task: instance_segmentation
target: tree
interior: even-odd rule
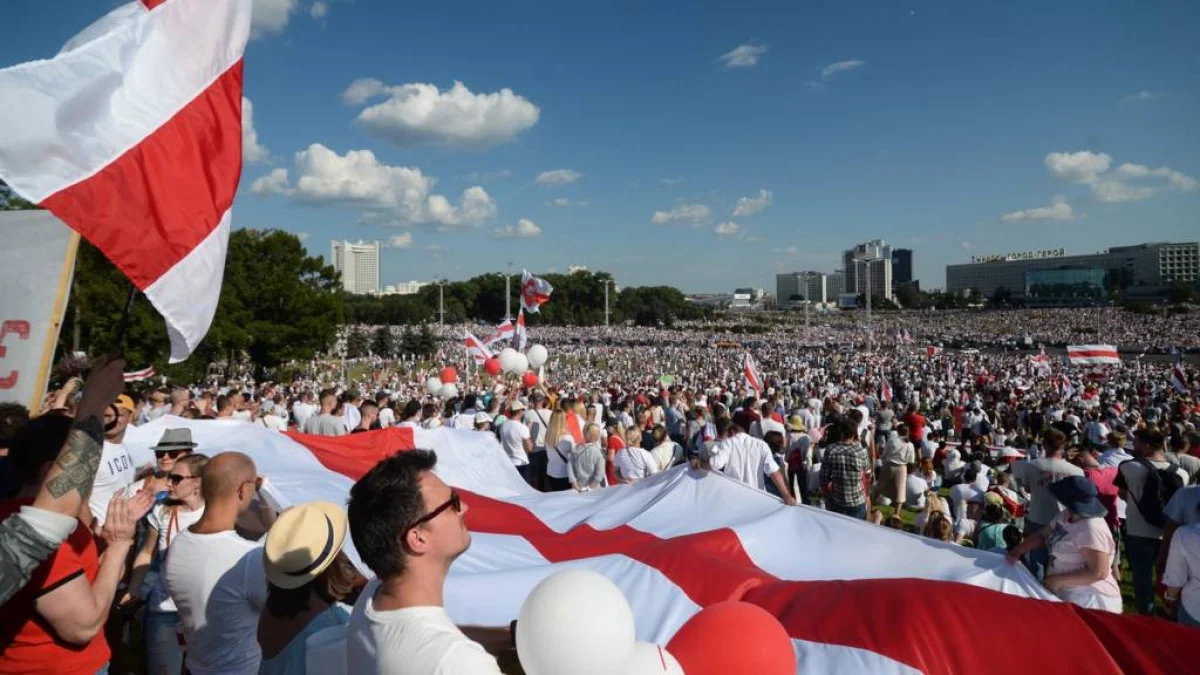
[[[967,305],[978,305],[984,303],[986,299],[985,297],[979,289],[972,288],[969,293],[966,299]]]
[[[381,325],[374,332],[371,343],[371,351],[377,356],[387,359],[393,358],[395,352],[395,347],[390,326],[385,325]]]
[[[18,196],[6,183],[0,180],[0,211],[13,210],[33,210],[41,208],[35,204]]]
[[[437,343],[428,324],[422,324],[420,329],[416,337],[414,353],[421,356],[433,356],[437,350]]]
[[[1168,290],[1168,303],[1175,305],[1180,305],[1197,301],[1197,292],[1193,284],[1185,281],[1175,280],[1170,283]]]
[[[355,359],[364,357],[368,355],[369,347],[369,342],[366,332],[356,327],[349,327],[346,339],[346,354],[347,358]]]
[[[902,283],[897,285],[894,293],[896,302],[902,307],[908,309],[913,309],[923,307],[926,299],[916,285],[912,283]]]
[[[999,308],[1010,307],[1013,303],[1013,295],[1010,290],[1003,286],[999,286],[995,290],[990,301],[991,306]]]

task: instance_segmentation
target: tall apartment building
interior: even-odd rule
[[[353,294],[377,294],[381,291],[380,276],[380,241],[351,243],[353,242],[334,240],[331,247],[331,256],[334,268],[341,274],[343,290]]]
[[[912,283],[914,279],[913,274],[913,253],[912,249],[899,248],[891,250],[893,286],[897,286],[901,284]]]
[[[828,276],[824,273],[813,271],[797,272],[776,274],[776,299],[781,308],[788,304],[793,296],[799,296],[802,301],[823,304],[831,301],[828,286]]]
[[[890,300],[893,294],[893,249],[883,240],[876,239],[858,244],[843,252],[844,293],[865,294],[869,288],[871,295],[880,296]],[[868,284],[868,273],[870,277]]]

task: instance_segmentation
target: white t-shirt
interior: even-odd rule
[[[263,426],[272,431],[281,432],[286,430],[287,423],[285,418],[282,417],[275,414],[269,414],[260,418],[260,421]]]
[[[617,451],[614,461],[618,474],[628,480],[640,480],[659,472],[659,464],[652,454],[639,446],[628,446]]]
[[[303,429],[308,418],[317,412],[317,406],[297,400],[292,407],[292,414],[299,428]]]
[[[105,441],[88,504],[94,519],[100,524],[104,523],[109,502],[115,493],[126,488],[134,481],[136,470],[133,459],[124,444],[115,444]]]
[[[551,415],[550,411],[543,409],[538,410],[530,409],[525,412],[523,419],[526,426],[530,429],[533,440],[534,449],[545,449],[546,437],[547,426]]]
[[[186,644],[188,670],[195,675],[256,675],[260,667],[261,651],[257,641],[257,624],[266,599],[266,581],[260,544],[244,539],[232,531],[199,535],[185,529],[174,538],[167,555],[166,582],[169,594],[179,611],[180,627]]]
[[[740,433],[733,437],[722,440],[714,449],[714,455],[710,464],[714,470],[722,471],[726,475],[745,484],[762,490],[766,488],[765,477],[779,470],[779,466],[774,459],[767,444],[744,433]]]
[[[1182,606],[1191,617],[1200,616],[1200,524],[1178,528],[1173,535],[1162,581],[1167,586],[1183,588],[1180,596]]]
[[[154,507],[146,517],[146,522],[158,532],[158,552],[165,562],[170,545],[179,534],[197,522],[204,513],[203,505],[193,511],[185,511],[182,506],[174,508],[174,518],[172,518],[172,506],[161,504]],[[165,578],[160,568],[158,573],[151,573],[147,576],[143,586],[148,607],[158,612],[176,612],[177,608],[168,593]]]
[[[515,466],[523,466],[528,464],[529,460],[524,445],[524,441],[531,439],[530,429],[519,421],[514,419],[508,421],[500,426],[499,437],[503,448]]]
[[[347,637],[347,672],[356,675],[500,675],[501,671],[494,657],[487,653],[481,645],[472,641],[457,628],[442,607],[431,606],[379,611],[373,607],[373,598],[381,583],[373,579],[362,592],[351,614]]]
[[[568,478],[566,459],[569,460],[573,453],[574,447],[574,440],[571,434],[567,433],[560,436],[555,446],[547,449],[547,467],[546,472],[549,477],[564,479]]]
[[[381,428],[390,428],[393,424],[395,420],[395,412],[389,407],[384,407],[379,409],[378,418]]]
[[[1149,470],[1142,463],[1134,461],[1123,464],[1118,469],[1128,488],[1126,503],[1126,533],[1130,536],[1161,539],[1163,534],[1163,528],[1148,523],[1141,514],[1137,502],[1141,498],[1149,476]],[[1165,469],[1170,466],[1170,462],[1154,460],[1149,460],[1152,465],[1159,469]],[[1186,485],[1187,479],[1187,472],[1181,466],[1177,472]],[[1163,504],[1164,510],[1168,504]]]
[[[913,509],[924,509],[926,504],[926,494],[929,490],[929,484],[924,478],[915,473],[909,473],[906,479],[906,500],[905,505]]]

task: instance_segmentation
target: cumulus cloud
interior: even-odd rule
[[[411,248],[413,242],[413,238],[411,232],[404,232],[399,234],[390,236],[384,247],[390,248],[405,249]]]
[[[1005,222],[1040,221],[1069,221],[1075,219],[1075,214],[1071,206],[1063,199],[1056,199],[1050,206],[1038,207],[1011,212],[1003,215],[1001,220]]]
[[[507,225],[503,228],[494,231],[493,236],[497,238],[531,238],[539,236],[542,232],[541,228],[532,221],[528,219],[523,218],[518,220],[517,226]]]
[[[680,204],[667,211],[655,211],[651,220],[652,224],[661,225],[672,223],[679,223],[697,225],[709,218],[711,211],[708,206],[699,204]]]
[[[555,185],[568,184],[576,182],[582,178],[582,174],[576,171],[569,169],[557,169],[555,170],[543,171],[536,176],[535,183],[545,185]]]
[[[323,18],[327,15],[329,8],[328,3],[319,0],[313,3],[310,8],[310,16],[314,19],[319,19]]]
[[[463,176],[464,180],[472,182],[492,182],[509,178],[512,174],[511,169],[503,169],[501,170],[488,172],[474,171]]]
[[[380,162],[370,150],[352,150],[341,156],[319,143],[295,154],[295,182],[290,184],[287,170],[277,169],[253,183],[251,190],[257,194],[284,194],[297,203],[318,206],[339,206],[364,209],[372,222],[390,222],[400,225],[424,224],[443,229],[477,226],[493,218],[497,210],[494,202],[482,187],[472,186],[463,191],[456,204],[443,195],[432,193],[437,179],[426,176],[417,168],[388,165]]]
[[[720,56],[717,60],[726,68],[747,68],[756,66],[761,56],[768,51],[768,46],[751,43],[747,43],[738,46],[726,53]]]
[[[266,148],[259,144],[257,131],[254,124],[253,105],[249,99],[242,96],[242,139],[243,161],[247,163],[266,162],[269,158],[269,152]]]
[[[251,37],[258,37],[269,34],[277,34],[282,32],[286,27],[292,14],[297,7],[297,0],[254,0],[252,9],[251,28]]]
[[[714,231],[717,236],[724,237],[737,236],[741,231],[741,227],[737,224],[731,221],[719,223],[715,228]]]
[[[357,122],[370,134],[401,146],[428,144],[473,148],[484,148],[512,140],[520,133],[535,125],[541,115],[538,106],[507,88],[491,93],[474,93],[457,80],[450,89],[441,90],[434,84],[416,83],[388,86],[375,79],[360,79],[352,83],[342,95],[342,100],[351,105],[359,105],[378,97],[387,97],[383,101],[367,107],[358,114]]]
[[[281,168],[276,168],[267,174],[253,181],[250,188],[252,193],[261,197],[266,197],[275,194],[290,194],[290,190],[288,178],[288,170]]]
[[[1160,97],[1161,93],[1147,90],[1143,90],[1136,93],[1127,95],[1121,98],[1121,103],[1127,103],[1143,102],[1156,99]]]
[[[749,216],[760,212],[769,206],[772,202],[773,198],[773,194],[770,190],[760,189],[756,197],[741,197],[737,201],[732,215],[736,217],[741,216]]]
[[[1112,159],[1108,154],[1081,151],[1073,153],[1057,152],[1047,154],[1044,162],[1052,175],[1065,180],[1088,185],[1094,197],[1100,201],[1113,203],[1148,199],[1165,189],[1184,191],[1194,191],[1200,188],[1200,183],[1196,179],[1170,167],[1151,167],[1139,164],[1125,163],[1111,170]]]
[[[821,80],[827,80],[839,73],[856,69],[866,65],[866,62],[861,60],[847,60],[843,61],[837,62],[828,65],[821,69]]]

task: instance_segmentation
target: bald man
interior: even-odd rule
[[[240,516],[250,510],[260,484],[254,462],[243,453],[225,452],[211,458],[201,475],[201,492],[205,500],[204,514],[193,526],[179,533],[168,549],[166,571],[167,591],[178,608],[180,625],[186,644],[186,667],[192,675],[258,673],[262,656],[257,641],[257,623],[267,595],[260,544],[240,537],[235,528]]]

